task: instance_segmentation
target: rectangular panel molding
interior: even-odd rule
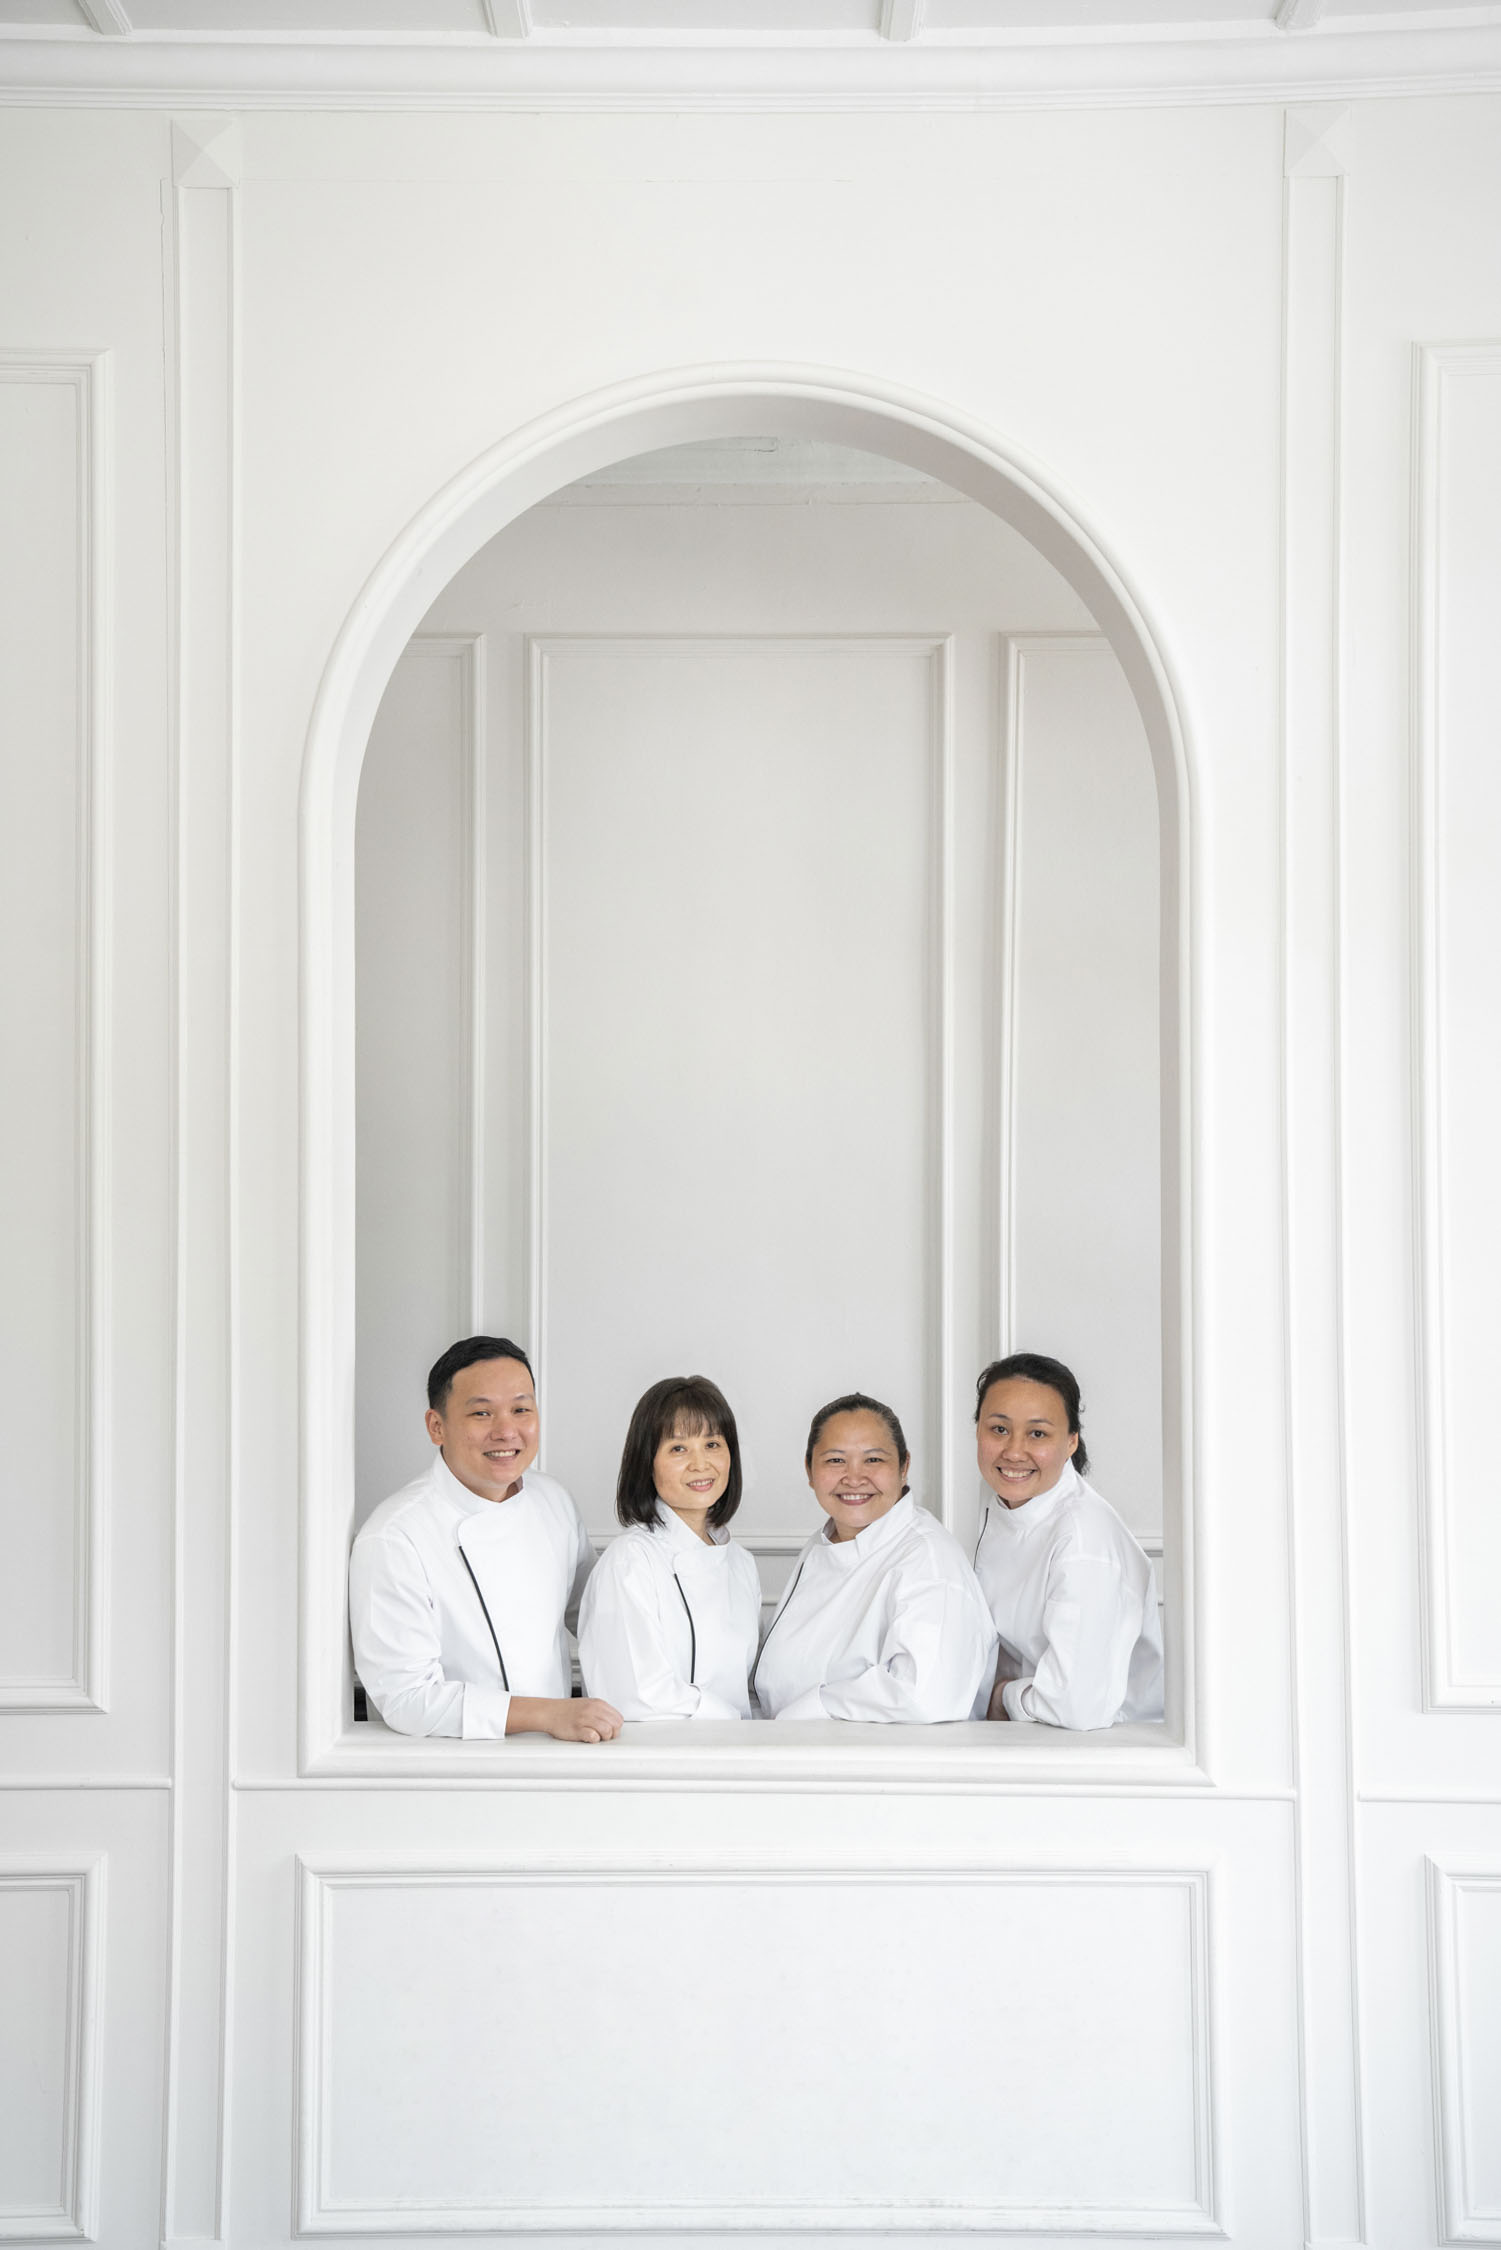
[[[107,978],[109,921],[104,793],[106,767],[109,358],[101,350],[0,351],[0,592],[14,653],[4,729],[19,754],[9,762],[0,821],[0,952],[9,967],[0,994],[0,1044],[27,1059],[27,1100],[7,1110],[0,1153],[0,1249],[11,1305],[0,1360],[9,1373],[0,1390],[13,1440],[7,1487],[15,1515],[0,1502],[7,1568],[0,1590],[0,1710],[103,1711],[106,1698],[104,1459],[106,1439],[105,1249],[108,1194]]]
[[[1419,348],[1416,365],[1414,698],[1417,806],[1415,884],[1419,963],[1420,1167],[1417,1256],[1421,1290],[1423,1590],[1426,1701],[1429,1709],[1501,1713],[1501,1618],[1493,1594],[1501,1564],[1501,1524],[1487,1483],[1468,1466],[1463,1433],[1470,1401],[1486,1393],[1501,1347],[1501,1313],[1493,1283],[1501,1239],[1501,1179],[1495,1159],[1494,1119],[1501,1101],[1501,1059],[1494,1037],[1494,997],[1501,966],[1501,904],[1494,881],[1501,801],[1493,738],[1501,672],[1495,625],[1501,574],[1501,341]]]
[[[574,1860],[523,1864],[430,1859],[420,1864],[303,1864],[298,1943],[297,2227],[300,2235],[904,2228],[1212,2236],[1222,2232],[1217,2211],[1209,1869],[696,1863],[689,1867]],[[880,2056],[880,2101],[841,2107],[841,2083],[867,2084]],[[996,2050],[1027,2059],[994,2103]],[[622,2024],[634,2068],[621,2078]]]
[[[1444,2244],[1501,2243],[1501,2029],[1501,1870],[1448,1868],[1427,1862],[1431,2009],[1441,2240]]]
[[[0,2241],[81,2240],[97,2234],[98,2178],[98,2079],[102,2008],[101,1928],[104,1861],[99,1857],[60,1863],[6,1856],[0,1863]]]

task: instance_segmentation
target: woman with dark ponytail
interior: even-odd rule
[[[1000,1636],[1000,1659],[989,1711],[991,1719],[1034,1720],[1075,1730],[1163,1718],[1163,1657],[1155,1578],[1150,1561],[1114,1509],[1084,1479],[1088,1458],[1081,1427],[1079,1383],[1067,1366],[1042,1354],[1018,1353],[989,1364],[978,1378],[976,1406],[978,1464],[992,1496],[985,1505],[973,1563]]]

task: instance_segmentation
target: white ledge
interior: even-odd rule
[[[599,1791],[704,1789],[759,1792],[847,1791],[979,1793],[1054,1791],[1091,1794],[1205,1788],[1210,1780],[1185,1745],[1160,1726],[1138,1725],[1078,1734],[1027,1723],[902,1726],[837,1722],[713,1724],[682,1721],[628,1724],[615,1742],[600,1745],[564,1744],[536,1734],[492,1742],[402,1736],[373,1719],[353,1726],[304,1772],[308,1782]]]

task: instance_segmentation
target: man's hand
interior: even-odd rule
[[[600,1698],[552,1699],[512,1695],[507,1712],[506,1734],[540,1732],[559,1740],[595,1743],[611,1740],[619,1734],[623,1722],[620,1713]]]
[[[1009,1680],[998,1679],[992,1689],[986,1717],[991,1721],[1009,1721],[1010,1715],[1005,1706],[1003,1698],[1005,1686],[1009,1684]]]

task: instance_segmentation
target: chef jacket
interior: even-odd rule
[[[704,1542],[659,1500],[655,1527],[635,1523],[608,1545],[585,1587],[579,1618],[580,1661],[587,1693],[606,1699],[628,1720],[678,1719],[737,1720],[750,1717],[748,1679],[760,1636],[761,1588],[755,1559],[719,1528]]]
[[[985,1507],[974,1557],[975,1568],[1000,1636],[1004,1707],[1011,1718],[1035,1720],[1070,1729],[1097,1729],[1128,1721],[1160,1721],[1163,1716],[1163,1651],[1155,1578],[1151,1562],[1113,1508],[1078,1473],[1070,1460],[1055,1486],[1011,1510],[993,1495]]]
[[[837,1542],[827,1524],[804,1547],[763,1644],[753,1681],[762,1710],[777,1720],[839,1719],[888,1722],[958,1721],[984,1716],[995,1665],[996,1636],[983,1596],[961,1548],[946,1529],[908,1494],[853,1538]]]
[[[561,1483],[528,1469],[519,1492],[499,1503],[473,1493],[454,1476],[439,1450],[427,1472],[382,1503],[359,1531],[350,1559],[350,1615],[355,1667],[371,1701],[389,1726],[406,1734],[503,1737],[511,1694],[567,1699],[572,1688],[568,1637],[594,1557],[573,1502]],[[503,1655],[510,1691],[502,1683],[495,1642]]]

